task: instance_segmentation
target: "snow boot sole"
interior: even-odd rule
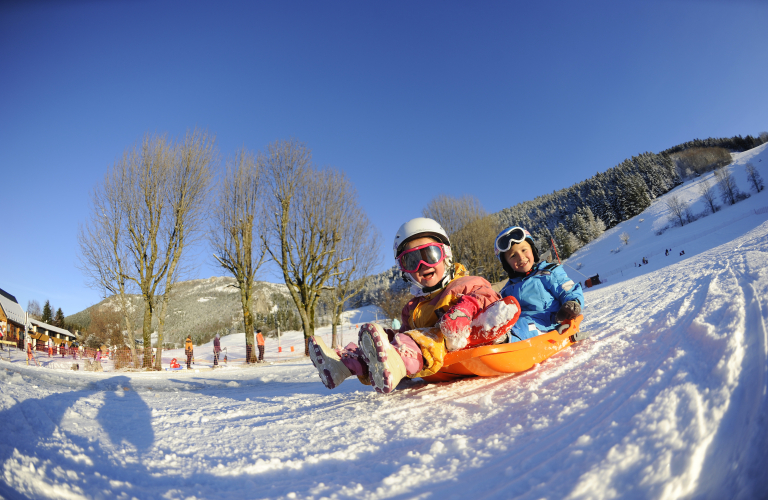
[[[399,353],[389,342],[386,332],[378,324],[366,323],[359,330],[359,346],[368,365],[371,383],[377,392],[386,393],[393,391],[402,378],[406,376],[406,367]]]
[[[336,352],[328,347],[320,336],[312,336],[309,341],[309,349],[310,357],[322,381],[327,388],[332,389],[336,387],[347,378],[352,376],[352,372],[345,366]]]

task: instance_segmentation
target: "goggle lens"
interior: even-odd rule
[[[510,249],[513,243],[520,243],[524,241],[526,236],[526,230],[516,227],[497,237],[495,245],[497,252],[502,253]]]
[[[441,244],[435,243],[428,244],[404,251],[398,258],[398,260],[401,270],[405,272],[416,272],[422,263],[430,267],[434,267],[443,260],[444,256]]]

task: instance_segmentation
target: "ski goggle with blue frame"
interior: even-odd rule
[[[521,243],[528,237],[532,239],[532,237],[528,231],[520,227],[515,226],[503,230],[496,237],[494,245],[494,249],[496,256],[509,250],[513,244]]]

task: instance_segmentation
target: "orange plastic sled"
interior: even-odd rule
[[[451,352],[446,355],[443,368],[437,373],[423,378],[426,382],[443,382],[466,377],[476,376],[489,377],[522,372],[545,360],[576,342],[585,338],[578,335],[580,323],[584,319],[582,315],[572,320],[565,331],[561,333],[554,330],[530,339],[511,343],[484,346]]]

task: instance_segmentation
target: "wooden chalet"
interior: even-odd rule
[[[0,289],[0,329],[2,329],[3,340],[17,342],[20,346],[23,341],[25,329],[26,314],[17,301],[15,297],[4,290]]]
[[[46,345],[49,339],[53,341],[56,347],[63,345],[69,347],[76,337],[74,334],[64,329],[30,318],[29,318],[30,327],[28,334],[33,341],[33,347],[40,345]]]

